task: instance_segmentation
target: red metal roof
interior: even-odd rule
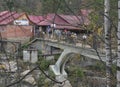
[[[0,13],[0,17],[3,15],[7,14],[9,11],[4,11]]]
[[[79,16],[69,15],[58,15],[60,16],[64,19],[70,24],[76,26],[76,25],[81,23],[81,18]]]
[[[36,24],[38,24],[45,19],[41,16],[38,16],[30,15],[28,16],[30,20],[31,21]]]
[[[47,26],[52,24],[55,23],[56,24],[55,29],[80,29],[76,27],[71,25],[68,21],[69,20],[66,21],[67,20],[63,18],[65,17],[68,18],[70,20],[71,18],[72,20],[70,21],[73,21],[72,24],[74,21],[73,20],[74,19],[70,17],[72,16],[67,17],[69,16],[65,15],[64,16],[64,17],[61,17],[61,15],[55,14],[57,15],[53,14],[49,14],[47,15],[45,20],[40,22],[39,25],[43,26]],[[55,20],[54,18],[55,16]]]
[[[17,18],[24,14],[25,13],[18,13],[14,12],[4,11],[5,12],[1,12],[0,15],[0,25],[3,25],[8,24],[15,20]]]
[[[69,23],[58,15],[59,14],[48,14],[45,20],[39,23],[39,25],[43,25],[42,26],[46,25],[50,25],[54,23],[54,24],[63,25],[69,25]]]
[[[2,15],[0,18],[0,22],[1,22],[10,17],[14,14],[16,13],[14,12],[7,12],[7,14]]]
[[[0,22],[1,25],[9,24],[10,23],[20,16],[24,14],[23,13],[19,14],[15,13],[15,14],[5,18],[4,20]]]
[[[47,26],[52,24],[53,23],[47,20],[43,20],[45,21],[42,21],[38,24],[42,26]]]
[[[68,29],[80,29],[74,26],[77,26],[84,23],[85,24],[89,24],[89,21],[87,17],[76,16],[72,15],[65,15],[53,14],[49,14],[45,17],[47,18],[45,19],[38,24],[42,26],[47,26],[53,24],[53,23],[57,25],[56,26],[55,28],[59,28],[63,29],[67,28]]]
[[[20,13],[7,11],[2,11],[4,12],[0,12],[0,25],[5,25],[10,23],[24,14],[26,13]],[[36,24],[40,23],[43,19],[43,17],[41,16],[28,15],[27,17],[29,18],[27,19]]]
[[[74,26],[77,26],[81,24],[83,24],[88,25],[89,23],[89,19],[85,16],[81,16],[67,15],[59,15],[68,22],[70,22],[68,23]]]
[[[84,10],[81,10],[81,11],[83,15],[83,16],[66,15],[52,14],[48,14],[45,18],[42,16],[28,15],[28,16],[26,15],[30,21],[36,24],[41,26],[45,26],[53,24],[53,23],[56,24],[56,28],[60,28],[64,29],[63,28],[75,29],[78,27],[73,27],[79,25],[79,24],[83,24],[83,23],[87,25],[90,22],[86,16],[87,14],[88,16],[89,10],[88,11]],[[10,23],[25,13],[20,13],[5,11],[1,12],[0,13],[0,25],[8,24]]]

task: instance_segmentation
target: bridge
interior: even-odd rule
[[[96,52],[97,51],[91,48],[91,47],[87,45],[83,47],[80,45],[70,44],[63,42],[58,42],[54,40],[46,40],[38,38],[37,38],[33,40],[29,43],[35,43],[37,41],[44,42],[44,44],[58,48],[62,49],[63,51],[55,64],[56,65],[51,65],[50,68],[52,69],[56,76],[58,76],[62,75],[67,76],[67,74],[64,69],[66,63],[68,59],[68,57],[65,57],[68,55],[72,53],[75,53],[85,56],[85,57],[97,60],[101,60],[105,62],[106,61],[105,54],[104,52],[104,54],[102,53],[101,52],[98,57],[98,53]]]

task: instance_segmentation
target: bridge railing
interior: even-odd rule
[[[96,39],[91,35],[86,35],[86,37],[87,38],[83,39],[83,34],[77,34],[73,33],[69,34],[59,34],[61,35],[53,34],[49,34],[45,33],[47,34],[43,34],[39,36],[36,37],[39,38],[52,41],[56,42],[69,44],[84,47],[82,48],[86,48],[101,49],[101,51],[104,47],[104,45],[100,40]]]

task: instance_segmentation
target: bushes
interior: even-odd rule
[[[83,70],[79,67],[70,67],[70,69],[67,69],[68,73],[68,77],[71,76],[81,78],[81,79],[84,78],[85,75],[84,74]],[[69,74],[69,72],[70,72],[70,73]]]
[[[24,49],[26,49],[30,46],[26,44],[24,44],[24,46],[23,44],[21,48]]]
[[[37,64],[42,68],[40,69],[47,70],[49,67],[50,63],[51,62],[43,58],[40,58],[42,59],[37,62]]]
[[[76,70],[76,76],[82,79],[82,77],[83,79],[85,75],[84,74],[83,70],[80,68]]]
[[[52,63],[50,61],[45,59],[46,58],[39,58],[39,61],[37,63],[46,74],[51,78],[55,78],[55,77],[54,73],[50,70],[49,69],[49,65]],[[39,79],[38,83],[38,87],[52,87],[52,85],[53,85],[51,80],[46,77],[43,73],[41,73]]]
[[[89,70],[100,72],[105,72],[106,67],[104,66],[106,65],[100,62],[96,62],[96,64],[95,65],[87,66],[86,68]]]

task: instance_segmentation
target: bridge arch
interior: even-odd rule
[[[63,75],[63,76],[67,77],[67,74],[65,70],[65,66],[67,61],[69,60],[69,56],[73,54],[78,54],[78,53],[75,52],[71,50],[68,49],[64,49],[64,50],[58,59],[57,62],[55,63],[55,65],[52,65],[50,67],[55,74],[56,76]],[[80,54],[80,53],[79,54]]]
[[[68,72],[65,71],[65,67],[68,61],[76,57],[74,56],[78,54],[79,53],[75,53],[71,52],[71,53],[66,54],[65,59],[62,63],[64,64],[61,64],[60,70],[61,74],[65,75],[63,74]]]

